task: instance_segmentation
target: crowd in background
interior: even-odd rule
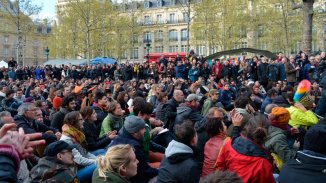
[[[228,58],[206,60],[191,51],[188,57],[165,58],[163,54],[155,63],[130,63],[107,65],[65,65],[21,67],[12,58],[8,63],[9,69],[0,68],[0,164],[0,181],[15,182],[128,182],[134,183],[157,182],[197,182],[252,182],[324,182],[326,165],[326,105],[326,55],[324,51],[317,55],[308,55],[302,52],[286,57],[280,52],[277,59],[270,59],[263,56]]]

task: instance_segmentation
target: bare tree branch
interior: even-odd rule
[[[301,9],[302,8],[302,4],[298,4],[294,1],[296,0],[291,0],[291,2],[292,10]]]

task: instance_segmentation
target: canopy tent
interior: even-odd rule
[[[92,65],[101,64],[115,64],[116,62],[116,60],[112,58],[104,57],[97,57],[93,59],[92,58],[91,63]],[[87,64],[86,62],[85,64]]]
[[[0,60],[0,68],[4,68],[2,67],[7,68],[8,68],[8,63],[2,60],[1,62]]]
[[[242,48],[238,49],[230,50],[218,52],[210,55],[206,57],[207,60],[215,58],[219,58],[224,55],[230,55],[239,54],[244,52],[255,53],[260,55],[264,55],[264,56],[272,59],[276,59],[277,57],[277,55],[269,51],[263,50],[254,49],[250,48]]]
[[[75,65],[81,65],[81,64],[86,62],[86,64],[88,60],[86,59],[75,59],[77,60],[69,59],[53,59],[55,60],[50,60],[44,63],[44,65],[63,65],[61,64],[68,65],[70,64]]]

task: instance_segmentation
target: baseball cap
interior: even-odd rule
[[[65,142],[65,141],[60,140],[55,142],[54,142],[48,145],[45,150],[44,153],[45,156],[56,156],[56,155],[64,150],[71,150],[75,148],[75,146],[73,145],[71,145]]]

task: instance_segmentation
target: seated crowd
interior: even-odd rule
[[[2,80],[0,88],[1,103],[0,122],[0,182],[41,182],[148,183],[217,183],[268,183],[307,182],[322,183],[326,181],[326,123],[325,114],[317,110],[326,98],[317,84],[322,82],[298,78],[293,82],[280,81],[270,85],[262,81],[250,80],[246,78],[242,81],[210,74],[208,78],[201,76],[187,78],[162,76],[146,80],[137,78],[129,80],[122,77],[102,79],[100,75],[96,80],[86,79],[63,78],[59,81],[50,77],[35,80],[31,78],[27,81]],[[181,67],[180,61],[176,61],[176,72]],[[261,65],[265,63],[263,57]]]

